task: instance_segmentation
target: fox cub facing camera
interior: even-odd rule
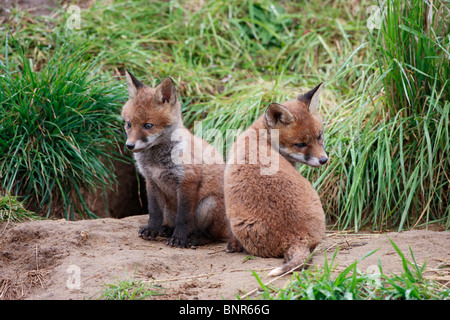
[[[133,152],[139,172],[145,177],[148,198],[149,214],[149,224],[139,230],[139,235],[145,239],[155,239],[158,235],[167,236],[169,245],[180,247],[200,245],[217,240],[224,240],[230,237],[230,228],[226,217],[223,196],[223,174],[225,166],[222,156],[217,152],[208,152],[209,159],[205,162],[203,150],[215,149],[202,139],[191,134],[183,124],[181,114],[181,107],[174,83],[171,78],[166,78],[155,88],[144,85],[130,73],[126,71],[129,98],[122,110],[122,116],[125,122],[125,129],[127,136],[126,147]]]
[[[282,104],[273,103],[269,105],[265,113],[241,135],[237,139],[230,152],[225,171],[225,194],[226,212],[230,222],[233,235],[228,245],[228,251],[239,251],[242,247],[250,254],[265,257],[284,257],[286,264],[273,270],[270,275],[279,275],[303,264],[323,237],[325,229],[325,218],[319,196],[308,181],[296,169],[297,162],[316,167],[325,164],[328,159],[324,149],[323,138],[322,120],[318,112],[319,96],[323,83],[292,101],[288,101]],[[277,163],[277,169],[271,173],[262,174],[264,168],[268,168],[267,162],[260,161],[250,162],[251,153],[248,147],[252,145],[257,145],[255,149],[261,159],[261,150],[267,151],[273,161]],[[251,134],[254,132],[263,132],[264,134]]]

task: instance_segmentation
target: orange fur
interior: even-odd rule
[[[318,96],[321,86],[293,101],[286,102],[282,105],[271,104],[265,113],[237,139],[231,150],[225,172],[225,196],[226,212],[229,219],[233,235],[229,245],[229,251],[238,251],[240,247],[235,244],[240,243],[247,252],[253,255],[264,257],[285,257],[286,264],[270,273],[276,275],[286,272],[304,263],[312,251],[322,239],[325,229],[325,217],[319,197],[309,182],[295,168],[297,161],[312,165],[323,164],[327,158],[323,147],[322,122],[317,110]],[[270,154],[278,159],[278,170],[273,174],[261,174],[261,169],[269,165],[260,163],[252,164],[248,161],[249,153],[249,146],[245,141],[259,145],[258,150],[263,146],[270,150]],[[270,139],[261,139],[261,135],[249,133],[261,130],[267,130],[269,138],[278,129],[279,145],[273,145]],[[245,155],[245,162],[238,158],[238,154]],[[298,143],[306,145],[299,148]]]

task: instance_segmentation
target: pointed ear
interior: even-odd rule
[[[170,77],[166,77],[168,78],[163,79],[159,85],[155,88],[155,93],[154,98],[157,102],[162,104],[167,103],[169,103],[172,107],[177,101],[177,93],[174,82]]]
[[[267,126],[273,128],[278,124],[282,124],[286,125],[294,121],[294,117],[293,116],[287,108],[279,104],[275,103],[271,103],[268,107],[265,113],[265,120],[267,124]]]
[[[137,90],[142,87],[144,87],[144,85],[138,80],[128,71],[126,69],[125,73],[127,82],[129,97],[131,99],[135,98],[137,94]]]
[[[318,112],[319,104],[319,96],[322,89],[324,85],[323,81],[322,83],[321,83],[313,89],[306,93],[302,95],[299,95],[297,99],[300,101],[303,101],[307,103],[309,112],[313,113],[317,113]]]

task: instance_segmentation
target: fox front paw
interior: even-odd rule
[[[160,235],[160,236],[169,238],[173,233],[174,229],[173,227],[168,227],[170,226],[163,225],[162,228]]]
[[[232,237],[229,241],[227,245],[226,252],[229,253],[242,252],[246,252],[246,251],[238,239],[234,237]]]
[[[167,245],[174,247],[185,248],[188,246],[189,242],[187,238],[187,237],[178,236],[174,233],[171,237],[169,237],[167,241]]]
[[[138,236],[146,240],[155,240],[158,235],[159,235],[160,231],[161,230],[156,230],[153,228],[148,227],[150,226],[144,226],[139,229]]]

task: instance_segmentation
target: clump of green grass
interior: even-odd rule
[[[164,295],[161,288],[153,285],[146,284],[140,280],[136,281],[133,275],[133,279],[129,280],[118,280],[117,283],[111,284],[106,284],[101,294],[100,299],[105,300],[137,300],[152,299],[156,296]]]
[[[384,274],[380,261],[378,267],[380,272],[371,274],[361,272],[357,269],[358,263],[375,252],[376,250],[369,253],[340,272],[336,274],[336,266],[335,260],[339,247],[329,262],[325,253],[324,267],[316,267],[311,270],[303,270],[293,275],[291,280],[285,288],[275,288],[264,285],[255,272],[254,274],[263,290],[256,299],[285,300],[434,300],[450,299],[450,289],[437,282],[426,279],[423,275],[426,263],[419,267],[416,262],[411,247],[410,252],[413,261],[408,261],[405,256],[393,241],[389,239],[402,262],[403,270],[402,274]]]
[[[340,229],[353,228],[357,231],[362,227],[367,226],[377,229],[392,227],[402,230],[435,222],[450,228],[449,179],[450,161],[446,155],[450,150],[450,111],[449,50],[448,25],[442,25],[441,21],[449,18],[450,12],[443,2],[437,1],[430,7],[430,2],[415,0],[405,1],[391,0],[387,2],[379,30],[375,29],[370,34],[369,41],[366,45],[376,58],[358,66],[349,65],[341,67],[334,80],[358,67],[364,71],[357,81],[358,86],[353,92],[353,96],[342,102],[327,119],[326,130],[327,143],[331,162],[320,171],[300,168],[315,184],[320,191],[322,202],[334,226]],[[360,55],[359,47],[350,56]]]
[[[383,17],[384,22],[379,31],[371,38],[376,50],[378,66],[383,77],[383,86],[386,93],[385,97],[391,116],[395,116],[399,111],[403,116],[422,115],[428,115],[429,108],[433,107],[433,102],[428,103],[430,97],[447,102],[450,98],[450,49],[449,26],[445,23],[450,17],[450,10],[444,1],[431,2],[414,0],[410,1],[387,0]]]
[[[115,180],[112,164],[117,143],[121,137],[119,113],[120,105],[126,98],[125,91],[121,85],[107,82],[103,78],[95,76],[97,66],[95,61],[84,61],[84,55],[87,48],[72,50],[70,46],[62,46],[57,49],[48,63],[39,68],[27,57],[18,43],[12,39],[12,50],[6,43],[6,51],[10,50],[20,57],[20,64],[16,65],[7,59],[0,66],[0,184],[9,194],[22,196],[23,200],[37,212],[49,216],[62,206],[65,219],[74,219],[75,214],[91,217],[96,217],[87,207],[82,194],[82,190],[92,190],[97,187],[109,188]]]
[[[7,195],[0,195],[0,223],[7,222],[21,222],[29,220],[36,220],[41,218],[35,214],[35,213],[26,209],[24,204],[17,197],[6,194]]]
[[[372,40],[377,56],[377,63],[385,94],[383,99],[389,111],[385,126],[380,127],[381,134],[378,140],[384,162],[379,162],[378,174],[385,172],[389,175],[377,190],[376,196],[379,203],[385,202],[391,207],[380,209],[381,205],[375,205],[374,211],[382,211],[388,214],[399,213],[398,223],[400,231],[411,216],[416,225],[424,216],[426,221],[440,221],[450,227],[449,191],[450,179],[448,175],[450,163],[446,155],[450,150],[449,120],[450,116],[450,42],[448,25],[443,24],[450,16],[450,10],[443,1],[430,2],[417,0],[411,1],[387,0],[384,20],[379,31]],[[383,132],[385,137],[389,137],[389,143],[383,142]]]
[[[450,215],[448,203],[449,179],[447,172],[450,168],[449,160],[444,157],[450,151],[449,134],[450,103],[443,102],[442,109],[432,96],[433,103],[426,116],[418,116],[402,117],[399,113],[392,119],[381,111],[382,104],[378,102],[375,107],[362,100],[350,112],[348,118],[341,117],[331,121],[326,128],[329,139],[327,143],[331,160],[328,166],[318,171],[305,168],[300,168],[305,175],[315,182],[315,187],[321,191],[322,203],[335,227],[339,229],[369,227],[376,229],[395,227],[400,230],[422,225],[432,222],[438,222],[448,228]]]

